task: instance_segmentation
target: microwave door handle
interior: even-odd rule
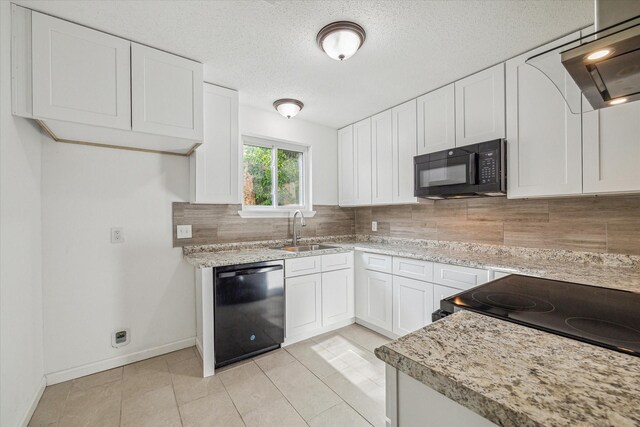
[[[476,179],[477,175],[476,171],[477,159],[477,154],[475,153],[470,153],[469,157],[468,158],[468,182],[471,186],[476,184]]]

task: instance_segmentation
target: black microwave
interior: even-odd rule
[[[485,142],[417,156],[414,159],[414,195],[421,198],[436,199],[488,196],[506,196],[506,142],[503,138]]]

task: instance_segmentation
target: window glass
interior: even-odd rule
[[[244,145],[244,191],[243,198],[245,206],[269,206],[273,205],[272,179],[272,149],[258,146]]]
[[[277,174],[278,178],[277,201],[278,206],[299,206],[303,204],[302,197],[302,167],[303,153],[289,150],[277,149]]]

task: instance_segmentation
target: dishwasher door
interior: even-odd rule
[[[265,262],[214,268],[214,340],[215,366],[220,367],[279,347],[284,340],[285,305],[284,282],[284,261]]]

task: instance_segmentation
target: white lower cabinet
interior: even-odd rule
[[[400,276],[393,276],[393,333],[399,335],[404,335],[412,332],[431,323],[431,314],[433,310],[433,284]]]
[[[355,308],[355,299],[353,257],[353,252],[345,252],[336,254],[302,257],[285,260],[285,281],[286,309],[285,330],[286,344],[290,344],[339,327],[345,326],[353,321]]]
[[[358,270],[356,280],[357,280],[356,293],[356,317],[368,323],[387,331],[392,331],[393,318],[392,317],[392,295],[393,283],[391,274],[368,270]]]
[[[355,309],[354,302],[354,278],[352,269],[339,270],[322,273],[322,326],[328,326],[335,323],[353,318]]]
[[[286,311],[285,329],[287,337],[303,334],[318,329],[322,326],[322,291],[321,287],[322,283],[322,274],[314,274],[289,278],[285,280]]]

